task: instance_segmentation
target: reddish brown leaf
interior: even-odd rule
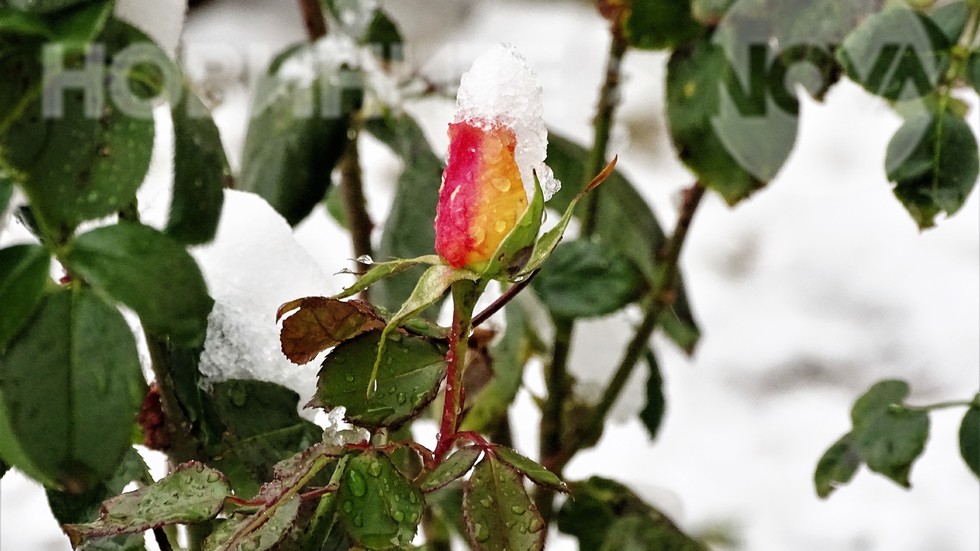
[[[367,331],[383,329],[387,322],[367,303],[357,300],[345,301],[324,297],[305,297],[282,305],[277,312],[277,320],[289,311],[297,310],[283,321],[280,336],[281,347],[284,354],[293,363],[304,364],[316,357],[319,353]]]

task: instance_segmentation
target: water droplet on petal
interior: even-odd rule
[[[507,227],[507,223],[503,220],[497,220],[494,224],[494,230],[498,233],[503,233],[506,229]]]
[[[369,472],[372,476],[377,477],[382,473],[382,467],[380,463],[372,463],[368,469]]]
[[[474,246],[478,246],[484,242],[486,237],[485,231],[481,227],[473,228],[472,233],[473,242]]]
[[[498,176],[493,178],[491,182],[494,188],[495,188],[501,192],[506,192],[510,190],[512,184],[508,178],[502,176]]]

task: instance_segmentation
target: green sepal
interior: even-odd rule
[[[556,226],[542,235],[534,245],[527,262],[511,280],[516,281],[521,281],[539,269],[550,256],[561,240],[566,229],[573,215],[578,202],[588,193],[596,188],[611,175],[615,167],[616,159],[614,159],[577,195],[570,202],[560,220]]]
[[[358,278],[356,282],[349,287],[345,288],[342,292],[335,295],[331,298],[340,299],[347,298],[356,294],[366,289],[375,283],[386,278],[403,272],[411,268],[421,264],[439,265],[443,262],[437,255],[426,255],[411,259],[399,259],[391,261],[373,264],[370,269]]]

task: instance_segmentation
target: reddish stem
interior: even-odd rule
[[[445,401],[437,446],[434,452],[437,462],[441,462],[451,448],[455,440],[462,397],[461,371],[460,367],[459,342],[462,337],[462,315],[457,307],[453,316],[453,321],[449,338],[450,347],[446,357],[447,367]]]

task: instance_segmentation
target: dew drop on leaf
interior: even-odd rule
[[[366,483],[362,475],[356,471],[350,471],[348,475],[349,481],[349,487],[352,494],[358,497],[363,497],[366,493]]]

